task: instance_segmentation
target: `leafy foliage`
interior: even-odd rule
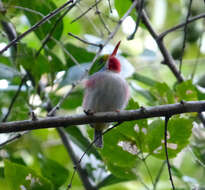
[[[36,189],[43,190],[48,190],[53,189],[53,187],[51,183],[49,181],[42,177],[36,174],[33,170],[21,165],[13,163],[7,160],[5,160],[5,169],[4,173],[5,177],[9,184],[11,189],[13,190],[18,188],[19,189],[25,188],[31,190],[38,190]]]
[[[120,28],[103,49],[96,62],[92,65],[91,64],[99,48],[83,42],[67,35],[69,31],[90,43],[103,44],[108,39],[108,35],[115,30],[119,20],[127,11],[132,4],[132,0],[112,0],[109,8],[109,1],[99,1],[98,7],[90,0],[83,1],[77,0],[75,5],[66,8],[20,40],[11,48],[0,56],[0,120],[2,121],[9,112],[7,121],[14,121],[29,119],[28,113],[32,110],[39,117],[45,117],[50,109],[61,101],[63,96],[70,90],[71,86],[75,84],[75,88],[63,102],[56,114],[61,115],[82,113],[83,90],[82,85],[86,76],[104,69],[108,56],[113,50],[115,44],[121,39],[121,46],[117,55],[122,65],[122,76],[126,78],[130,86],[130,93],[131,97],[126,109],[135,110],[141,107],[141,111],[147,111],[142,107],[166,104],[171,104],[183,101],[205,100],[204,85],[204,68],[203,60],[205,56],[204,51],[204,27],[203,18],[188,25],[186,44],[184,51],[181,73],[186,80],[179,84],[167,66],[158,63],[162,61],[166,64],[167,60],[158,55],[162,54],[151,39],[148,29],[143,25],[141,20],[133,41],[126,40],[134,30],[137,17],[139,13],[134,9],[122,24]],[[104,135],[104,148],[99,150],[94,146],[87,150],[93,138],[93,129],[87,126],[72,126],[65,128],[64,132],[73,152],[68,153],[61,141],[58,133],[54,129],[33,131],[28,134],[22,136],[18,133],[18,138],[5,146],[0,145],[0,189],[11,190],[42,190],[65,190],[73,170],[73,159],[72,154],[76,156],[78,161],[84,151],[88,151],[80,163],[85,176],[94,185],[102,190],[149,189],[154,189],[153,183],[157,182],[157,189],[162,190],[169,188],[169,181],[165,167],[160,171],[162,162],[165,158],[164,139],[164,118],[151,118],[133,121],[124,122]],[[205,185],[204,178],[204,151],[205,135],[200,122],[195,114],[184,114],[171,117],[168,123],[168,153],[172,168],[172,174],[176,179],[176,189],[191,189],[196,188],[203,189]],[[0,49],[16,37],[14,33],[20,35],[37,23],[44,17],[61,6],[67,0],[37,0],[33,1],[23,0],[1,0],[0,5],[0,21],[1,25],[0,40]],[[158,1],[150,1],[144,0],[144,5],[152,26],[157,34],[164,31],[168,28],[185,21],[186,15],[184,10],[188,8],[187,2],[178,0]],[[168,54],[177,60],[181,58],[184,32],[171,32],[163,42]],[[192,2],[191,15],[197,15],[205,12],[202,5],[204,0],[196,0]],[[75,176],[72,185],[73,189],[84,189],[81,179]],[[0,134],[0,143],[4,143],[17,134]],[[87,13],[74,22],[72,21],[88,9]],[[49,34],[51,35],[42,49],[42,44]],[[68,12],[63,18],[59,19],[67,10]],[[191,153],[186,150],[187,145],[191,149]],[[3,27],[3,22],[7,24],[7,28]],[[156,181],[159,173],[160,181]],[[21,81],[25,77],[25,81]]]

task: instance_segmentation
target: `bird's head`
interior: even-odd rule
[[[116,54],[118,50],[119,46],[121,42],[120,40],[115,47],[115,48],[112,53],[112,54],[109,55],[107,65],[107,69],[114,72],[118,73],[121,72],[121,66],[120,61],[116,58]]]

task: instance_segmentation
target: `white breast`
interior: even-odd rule
[[[99,72],[91,76],[89,79],[92,85],[88,86],[86,89],[84,99],[83,108],[86,110],[90,110],[94,112],[114,111],[124,109],[127,103],[129,95],[128,88],[128,86],[126,82],[119,74],[112,72],[106,71],[102,71],[104,72]]]

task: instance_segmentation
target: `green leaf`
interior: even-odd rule
[[[23,188],[29,190],[49,190],[53,189],[53,185],[45,178],[37,174],[36,173],[35,171],[29,168],[19,164],[13,163],[7,160],[4,161],[5,167],[5,172],[4,170],[5,177],[11,189],[12,190],[20,190]]]
[[[92,66],[89,72],[89,75],[91,75],[101,70],[105,65],[108,57],[105,55],[101,57],[92,65]]]
[[[106,163],[107,162],[111,163],[115,166],[122,167],[132,168],[136,166],[137,156],[137,155],[124,150],[123,149],[119,144],[122,141],[127,141],[132,143],[133,138],[131,139],[130,139],[126,136],[125,135],[127,134],[122,134],[119,128],[124,127],[128,127],[130,123],[126,122],[121,126],[121,125],[109,132],[104,135],[104,146],[102,150],[100,151]],[[129,164],[129,165],[127,164],[128,162]]]
[[[39,0],[31,1],[24,0],[22,1],[16,1],[16,4],[14,5],[17,5],[31,9],[39,12],[45,16],[57,8],[53,1],[50,0],[46,1]],[[54,16],[49,22],[46,22],[40,27],[34,31],[40,40],[43,40],[48,33],[55,24],[58,18],[58,16]],[[42,18],[43,17],[38,14],[35,14],[31,12],[25,11],[24,12],[24,13],[28,19],[31,25],[33,25],[40,21]],[[63,23],[64,22],[60,21],[57,26],[52,36],[56,39],[59,40],[62,34],[63,30]],[[53,40],[49,40],[46,45],[50,48],[54,47],[55,43]]]
[[[35,50],[28,47],[24,44],[20,44],[18,47],[19,56],[17,58],[17,62],[18,66],[22,65],[26,70],[30,72],[30,73],[34,78],[37,82],[39,80],[42,74],[46,73],[55,72],[59,71],[64,68],[63,64],[60,61],[53,53],[47,51],[47,57],[41,54],[37,57],[35,56],[36,52]]]
[[[83,98],[83,94],[82,90],[77,90],[75,91],[69,95],[69,96],[64,102],[62,105],[62,108],[68,110],[72,110],[82,105]]]
[[[0,63],[3,64],[10,66],[12,66],[10,59],[8,57],[1,55],[0,56]]]
[[[171,118],[168,123],[168,129],[167,134],[168,132],[167,146],[168,150],[169,158],[174,158],[189,142],[189,137],[191,136],[192,130],[192,121],[191,119],[179,118]],[[156,157],[161,159],[165,159],[164,142],[164,121],[160,119],[154,121],[149,125],[146,138],[149,149],[149,153]]]
[[[137,178],[136,173],[132,167],[132,169],[128,167],[124,166],[126,167],[121,167],[110,162],[108,162],[107,165],[108,169],[113,172],[112,173],[112,174],[119,178],[126,180],[133,180]]]
[[[159,82],[155,84],[155,86],[150,89],[150,90],[153,95],[159,102],[159,104],[170,104],[175,103],[175,99],[174,95],[173,90],[169,88],[169,86],[165,83],[159,83]]]
[[[179,100],[192,101],[198,100],[197,95],[197,91],[195,86],[193,85],[191,80],[187,80],[189,81],[186,81],[177,85],[176,88],[176,93],[179,99]]]
[[[127,11],[131,6],[132,5],[132,1],[126,0],[128,1],[120,0],[115,0],[114,3],[116,9],[120,17],[121,18]],[[136,14],[135,10],[132,10],[131,17],[132,15],[135,20],[136,18]]]
[[[47,57],[47,61],[48,59],[50,66],[51,64],[50,71],[53,73],[64,70],[65,68],[64,64],[63,63],[57,55],[51,51],[47,49],[46,51],[45,49],[45,53]]]
[[[5,177],[4,174],[4,167],[0,167],[0,178],[4,178]]]
[[[137,99],[139,100],[137,101],[141,101],[141,99],[140,98],[144,99],[142,100],[144,103],[144,100],[145,100],[149,101],[146,103],[149,105],[153,105],[153,102],[157,101],[156,100],[156,99],[151,93],[151,92],[142,88],[136,84],[133,84],[136,82],[131,81],[131,88],[133,96]]]
[[[158,82],[150,78],[145,76],[138,73],[134,73],[131,78],[132,79],[136,80],[146,85],[151,87],[155,86]]]
[[[136,146],[136,151],[139,152],[148,152],[147,140],[146,138],[147,136],[148,124],[146,119],[142,120],[140,120],[132,121],[124,123],[122,123],[118,130],[124,136],[124,140],[122,141],[129,142],[129,141]]]
[[[82,133],[76,126],[73,126],[65,128],[66,131],[72,141],[73,142],[81,148],[83,152],[84,151],[88,149],[87,148],[90,144],[90,142]],[[92,147],[92,149],[91,147],[87,154],[90,155],[90,154],[94,154],[96,158],[102,160],[99,154],[96,149],[97,148]]]
[[[97,185],[97,188],[99,188],[107,186],[118,183],[123,182],[128,180],[124,178],[119,178],[112,174],[111,174],[108,176]]]
[[[64,46],[69,53],[80,63],[84,63],[91,62],[95,55],[95,53],[88,52],[85,48],[78,47],[72,44],[68,43],[64,45]],[[75,65],[75,64],[71,58],[66,54],[65,55],[68,68],[69,67]]]
[[[55,188],[56,189],[65,183],[67,179],[69,174],[68,170],[61,165],[57,162],[53,160],[46,158],[41,155],[40,154],[39,158],[41,170],[42,175],[48,179],[54,184]]]
[[[126,110],[131,110],[138,109],[139,108],[139,104],[131,98],[128,103],[127,108],[126,106]]]

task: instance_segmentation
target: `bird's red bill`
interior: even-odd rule
[[[115,56],[116,55],[121,42],[120,40],[115,47],[114,51],[112,52],[111,56]]]

